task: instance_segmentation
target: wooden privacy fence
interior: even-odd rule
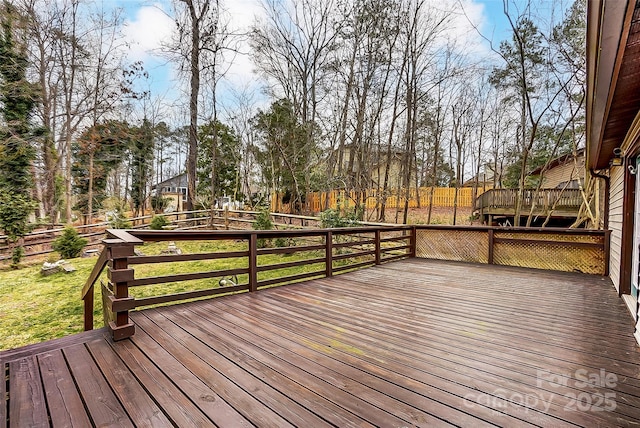
[[[452,207],[457,203],[458,207],[468,208],[473,207],[474,189],[469,187],[460,188],[428,187],[421,187],[417,192],[415,188],[410,190],[409,208],[428,207],[432,199],[434,207]],[[330,208],[337,209],[339,204],[341,208],[354,207],[359,197],[355,191],[348,192],[341,190],[334,190],[327,192],[314,192],[307,194],[306,199],[310,210],[317,213]],[[385,194],[382,190],[374,189],[367,189],[360,197],[360,202],[364,202],[366,209],[374,209],[379,201],[386,200],[386,208],[403,208],[406,198],[406,192],[402,191],[398,194],[395,190]],[[282,203],[282,195],[273,194],[271,200],[271,210],[278,212],[290,212],[290,204]],[[477,188],[475,195],[483,194],[483,188]]]
[[[566,229],[550,229],[442,226],[387,226],[328,229],[249,231],[192,231],[108,230],[103,250],[82,290],[81,296],[84,301],[84,330],[93,329],[94,301],[94,287],[106,266],[106,282],[101,282],[104,321],[116,340],[131,336],[136,328],[129,320],[129,311],[141,307],[237,292],[254,292],[262,288],[314,278],[330,277],[338,273],[410,257],[472,262],[607,275],[609,255],[609,231]],[[226,241],[225,251],[144,255],[134,251],[134,247],[160,241],[184,242],[189,241]],[[149,268],[158,264],[172,264],[171,274],[162,276],[144,275],[145,269],[134,270],[133,266],[147,266],[146,273],[154,273]],[[164,288],[154,294],[153,287],[159,285],[181,285],[168,291]],[[134,290],[151,289],[150,293],[136,294]],[[265,260],[266,256],[276,256],[277,262]]]

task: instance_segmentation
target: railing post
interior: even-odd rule
[[[410,230],[410,240],[409,257],[415,258],[416,256],[417,236],[417,230],[416,226],[412,226]]]
[[[257,291],[257,233],[251,233],[249,239],[249,291],[253,292]]]
[[[375,240],[374,246],[375,244],[375,264],[377,265],[381,264],[381,244],[380,240],[381,236],[380,229],[376,229],[374,233],[375,233],[374,242]]]
[[[94,306],[94,286],[92,285],[89,289],[86,294],[83,298],[84,304],[84,331],[89,331],[93,329],[94,318],[93,314]]]
[[[332,261],[333,245],[332,239],[333,240],[331,231],[327,231],[325,237],[325,273],[326,277],[333,277]]]
[[[494,237],[494,230],[489,228],[488,233],[488,264],[494,264],[494,242],[495,244]]]
[[[128,283],[134,279],[134,271],[128,267],[128,257],[134,256],[134,244],[129,242],[122,242],[110,244],[107,248],[109,261],[107,276],[113,292],[113,296],[110,300],[111,308],[114,313],[114,320],[109,322],[109,329],[114,341],[120,340],[133,336],[135,329],[135,325],[129,321],[129,310],[135,308],[135,303],[133,298],[128,295]]]
[[[604,258],[604,269],[603,276],[609,276],[610,250],[610,240],[611,230],[607,229],[604,234],[603,238],[604,240],[603,244]]]

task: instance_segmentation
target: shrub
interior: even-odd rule
[[[60,254],[63,259],[73,258],[78,257],[88,241],[85,239],[80,237],[75,229],[71,227],[66,227],[61,236],[54,241],[52,246],[54,250]]]
[[[155,213],[160,213],[162,212],[169,206],[170,202],[170,198],[163,197],[158,195],[153,195],[155,196],[151,196],[151,204],[152,208]]]
[[[266,208],[262,208],[258,213],[253,224],[253,230],[270,230],[274,229],[274,225],[271,219],[270,211]],[[257,240],[257,244],[258,248],[270,247],[271,243],[270,239],[261,238]]]
[[[16,246],[13,251],[12,254],[10,267],[14,269],[18,269],[20,266],[20,262],[24,256],[25,252],[23,247],[21,246]]]
[[[149,228],[153,230],[163,230],[165,225],[166,226],[170,224],[170,223],[168,219],[164,216],[155,215],[150,223]]]
[[[340,211],[335,209],[328,209],[320,213],[321,226],[324,228],[328,228],[351,227],[359,225],[358,216],[358,211],[344,215],[341,215]]]
[[[113,212],[108,215],[109,226],[114,229],[126,229],[131,228],[131,224],[126,217],[120,208],[116,207]]]
[[[269,210],[263,207],[258,213],[253,224],[253,230],[272,230],[274,227]]]

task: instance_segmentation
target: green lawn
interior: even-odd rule
[[[59,273],[45,277],[40,275],[40,264],[16,270],[0,270],[0,351],[64,336],[82,331],[83,319],[80,292],[97,259],[93,258],[78,258],[70,261],[77,270],[70,274]],[[200,261],[165,264],[134,265],[136,278],[167,275],[178,273],[195,272],[246,267],[247,262],[246,258]],[[137,297],[159,295],[214,287],[218,286],[218,277],[210,279],[131,288],[131,294]],[[178,245],[184,253],[193,253],[235,251],[246,249],[246,244],[241,242],[179,242]],[[259,257],[258,264],[263,265],[311,258],[322,257],[325,252],[308,252],[290,255],[265,255]],[[259,280],[305,272],[322,270],[325,265],[321,264],[308,264],[298,267],[260,273]],[[98,328],[102,326],[102,312],[99,283],[97,284],[94,306],[94,327]],[[167,247],[167,243],[154,243],[138,247],[145,255],[158,254]],[[246,275],[241,275],[238,279],[241,284],[247,282]]]

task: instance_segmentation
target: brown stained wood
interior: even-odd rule
[[[105,341],[95,341],[87,344],[88,348],[103,374],[136,427],[166,427],[173,426],[171,422],[146,391],[132,374],[125,364]]]
[[[401,235],[403,236],[389,237],[388,237],[380,239],[380,242],[390,242],[403,241],[410,240],[411,236],[412,235]]]
[[[257,281],[257,287],[265,287],[271,285],[292,281],[296,281],[319,276],[324,276],[326,270],[319,270],[317,271],[307,272],[305,273],[287,276],[280,277],[272,279]],[[337,268],[333,268],[333,272],[336,272]]]
[[[313,361],[338,371],[342,374],[358,382],[365,383],[388,395],[415,407],[413,413],[423,421],[433,422],[428,416],[420,415],[419,409],[427,409],[432,414],[449,422],[465,426],[471,425],[476,426],[484,423],[474,418],[479,416],[483,419],[512,426],[529,425],[503,414],[499,414],[489,409],[477,409],[472,416],[461,411],[464,407],[459,396],[402,375],[393,371],[394,366],[388,361],[379,360],[371,365],[362,358],[362,350],[346,344],[342,345],[333,340],[324,343],[313,340],[313,335],[288,329],[284,323],[275,322],[261,311],[248,308],[239,311],[232,305],[232,311],[225,312],[224,319],[240,327],[253,317],[266,320],[265,335],[285,349],[291,350]],[[398,407],[384,407],[396,410]]]
[[[337,388],[331,384],[331,374],[326,372],[317,377],[300,368],[300,364],[291,363],[282,358],[274,356],[241,338],[220,328],[211,330],[203,326],[201,322],[196,322],[187,310],[179,310],[171,314],[166,314],[173,320],[175,316],[180,319],[179,323],[193,336],[202,340],[209,341],[213,340],[219,343],[226,343],[227,347],[235,349],[259,362],[263,367],[267,367],[284,375],[294,382],[337,404],[372,424],[378,426],[400,426],[403,422],[390,414],[385,412],[365,401],[354,391],[354,395]],[[237,352],[234,359],[243,358]],[[249,364],[248,359],[244,362]]]
[[[249,277],[248,281],[249,283],[249,291],[253,292],[257,291],[258,284],[257,273],[257,235],[253,232],[249,237],[249,264],[248,271]]]
[[[320,263],[324,263],[326,257],[321,257],[319,258],[308,259],[289,262],[266,265],[257,266],[257,272],[261,272],[279,269],[283,269],[292,267],[296,267],[311,264]]]
[[[142,314],[136,314],[136,322],[157,342],[177,360],[194,374],[225,401],[235,408],[248,420],[254,424],[261,426],[277,427],[293,426],[280,415],[260,403],[281,402],[287,402],[286,396],[281,395],[276,390],[260,381],[233,362],[221,357],[219,353],[202,343],[154,310],[150,310]]]
[[[325,237],[325,277],[333,277],[333,237],[332,232],[328,231]]]
[[[326,246],[323,244],[316,245],[294,246],[287,247],[269,248],[263,248],[257,249],[257,255],[276,254],[285,254],[295,252],[312,251],[323,250]]]
[[[93,290],[94,285],[100,275],[107,264],[108,260],[108,251],[103,250],[100,254],[97,261],[92,270],[89,277],[83,287],[81,294],[81,298],[84,298],[90,290]]]
[[[235,269],[229,269],[212,271],[170,275],[155,277],[149,277],[134,279],[127,284],[131,287],[159,284],[171,282],[195,280],[244,274],[249,272],[249,269],[245,268],[239,268]]]
[[[355,269],[369,266],[375,264],[375,260],[369,260],[371,261],[366,261],[337,267],[333,267],[333,270],[334,274],[340,272],[351,269]]]
[[[296,426],[323,426],[328,424],[324,420],[341,427],[360,426],[369,426],[363,421],[339,406],[335,405],[325,398],[312,393],[304,386],[290,380],[286,376],[261,363],[249,356],[238,351],[235,345],[222,341],[217,343],[217,351],[229,361],[222,359],[215,360],[225,372],[230,371],[223,366],[233,362],[254,375],[252,376],[235,376],[241,386],[253,394],[280,415]],[[263,387],[257,386],[254,376],[285,393],[284,395],[276,391],[269,393],[271,386]],[[201,352],[207,352],[203,348]]]
[[[62,349],[75,344],[81,344],[93,339],[102,338],[106,332],[106,328],[102,328],[87,332],[83,332],[56,339],[29,345],[19,348],[12,349],[4,351],[0,351],[0,360],[4,360],[6,362],[58,349]]]
[[[143,331],[136,333],[136,341],[147,351],[153,351],[152,360],[144,354],[142,350],[130,341],[119,342],[112,345],[115,350],[146,389],[152,392],[154,398],[164,410],[178,426],[196,426],[200,427],[215,426],[214,422],[221,426],[249,427],[249,423],[230,406],[183,366],[174,359],[147,336]]]
[[[184,300],[218,295],[228,293],[232,293],[249,290],[247,284],[242,285],[220,287],[208,289],[183,292],[160,296],[139,298],[135,299],[136,307],[140,307]]]
[[[38,366],[34,356],[30,356],[22,359],[13,361],[9,363],[9,413],[10,427],[48,426],[48,417],[45,399],[40,377]]]
[[[424,342],[418,341],[414,347],[416,351],[408,351],[404,350],[401,344],[392,351],[391,355],[377,357],[382,358],[386,361],[385,367],[392,367],[392,360],[403,361],[401,355],[407,355],[406,359],[403,364],[417,368],[430,375],[435,374],[442,379],[456,381],[456,372],[460,371],[460,367],[456,365],[446,368],[440,369],[438,364],[434,365],[432,361],[427,364],[421,365],[420,361],[423,357],[424,351],[419,351],[422,345],[426,347],[427,353],[431,352],[431,342]],[[506,393],[517,394],[510,383],[496,384],[496,376],[491,376],[486,379],[482,380],[482,376],[478,377],[475,373],[475,371],[471,371],[468,375],[475,377],[474,386],[480,393],[489,394],[493,391],[502,390]],[[560,386],[548,388],[543,394],[539,393],[539,388],[537,383],[538,379],[532,377],[531,384],[534,386],[528,388],[521,386],[518,389],[519,393],[525,394],[534,394],[531,396],[544,397],[558,397],[562,392]],[[377,344],[381,338],[385,336],[380,328],[380,338],[372,338],[371,344],[371,348],[364,348],[369,350],[366,355],[380,353],[377,348]],[[559,409],[557,405],[547,409],[547,405],[537,401],[539,406],[538,410],[544,410],[550,414],[557,414]],[[354,331],[363,331],[366,336],[362,336],[356,340],[358,343],[362,343],[362,339],[371,336],[371,331],[364,326],[357,326]],[[568,414],[566,418],[580,424],[584,424],[585,420],[581,418],[585,415],[579,414]],[[342,323],[348,323],[347,319],[337,318],[329,312],[328,316],[340,325]],[[629,411],[628,408],[622,409],[627,406],[623,403],[618,405],[618,411]],[[595,419],[590,417],[589,421],[599,420],[597,414]],[[349,335],[345,335],[343,340],[348,340]],[[589,393],[598,393],[589,388]],[[609,425],[611,421],[606,421],[605,425]],[[572,391],[575,395],[580,391]],[[391,331],[391,337],[396,336]],[[455,391],[455,389],[447,388],[448,390]],[[631,414],[634,414],[635,410],[631,410]],[[521,378],[516,381],[521,383]],[[380,323],[372,323],[377,326]],[[425,379],[424,374],[420,378]],[[403,339],[408,341],[408,337]],[[488,385],[483,388],[483,384]],[[565,413],[560,410],[561,414]],[[549,425],[548,421],[545,425]]]
[[[250,316],[244,319],[231,313],[225,313],[220,317],[212,318],[204,307],[192,305],[189,309],[212,326],[206,330],[217,332],[225,330],[230,333],[237,334],[240,339],[226,334],[228,344],[236,343],[241,340],[259,347],[291,364],[301,367],[318,378],[338,387],[347,386],[348,392],[386,410],[392,414],[403,419],[413,426],[425,426],[442,425],[442,420],[419,410],[417,404],[424,406],[426,400],[431,412],[440,406],[440,417],[447,415],[446,419],[449,423],[483,425],[477,419],[460,411],[453,410],[425,396],[417,394],[374,376],[367,376],[363,371],[338,361],[330,357],[325,357],[319,352],[300,346],[282,336],[259,335]],[[303,384],[309,388],[318,387],[306,382]],[[287,330],[275,333],[291,334]],[[217,335],[217,340],[225,340]],[[438,391],[431,391],[436,396]],[[198,325],[205,325],[199,322]],[[328,397],[333,396],[322,394]]]
[[[483,332],[495,331],[497,336],[518,340],[514,343],[502,342],[517,347],[532,341],[540,345],[551,345],[558,352],[559,346],[571,352],[571,343],[575,343],[574,349],[581,353],[585,352],[584,340],[578,341],[569,337],[558,338],[557,342],[553,341],[553,321],[550,321],[548,328],[544,319],[523,319],[523,326],[514,328],[508,325],[504,325],[504,317],[498,318],[500,314],[489,312],[478,317],[472,315],[470,320],[470,308],[461,307],[450,310],[438,307],[438,301],[434,301],[431,307],[426,304],[421,304],[433,318],[431,322],[436,323],[433,327],[446,331],[449,326],[455,328],[457,318],[466,321],[477,328],[479,322]],[[606,347],[601,350],[596,348],[592,349],[591,352],[597,351],[604,356],[609,355],[614,356],[618,359],[627,360],[635,356],[628,352],[622,353],[611,350]],[[380,299],[376,296],[367,296],[368,292],[358,294],[353,298],[368,301]],[[543,329],[543,333],[535,335],[536,327]],[[565,330],[568,325],[558,322],[560,331],[564,326]],[[402,308],[397,313],[397,317],[403,317]],[[512,312],[505,309],[505,316],[509,317]],[[420,309],[413,304],[410,308],[414,311]],[[492,320],[503,321],[500,323],[492,324]],[[442,298],[446,298],[446,291],[442,291]],[[475,312],[479,312],[476,307]],[[477,318],[476,322],[473,318]]]
[[[528,244],[543,245],[558,246],[562,246],[580,248],[602,248],[604,244],[593,242],[579,242],[567,241],[539,240],[531,240],[516,238],[518,239],[494,237],[494,243],[509,243]]]
[[[7,413],[7,399],[6,380],[8,365],[0,358],[0,426],[6,427]]]
[[[90,421],[88,415],[86,414],[84,406],[62,354],[60,350],[50,351],[37,356],[44,390],[46,396],[52,427],[66,427],[75,426],[79,427],[90,426]]]
[[[30,358],[39,372],[41,399],[53,427],[70,418],[80,421],[77,425],[133,426],[129,414],[137,420],[158,416],[178,426],[361,426],[369,424],[400,426],[438,425],[477,426],[635,426],[640,419],[640,354],[632,336],[633,322],[607,277],[456,262],[433,261],[411,258],[396,263],[383,258],[382,265],[291,285],[131,313],[137,332],[132,338],[115,343],[103,341],[104,329],[0,353],[0,366],[7,368]],[[570,398],[581,393],[593,401],[612,393],[617,407],[610,411],[580,410],[571,406]],[[613,385],[586,384],[576,375],[578,369],[597,375],[602,370],[617,377]],[[22,401],[16,379],[0,386],[10,387],[11,406],[33,406],[31,398]],[[535,397],[538,401],[519,402],[517,397]],[[8,419],[0,405],[0,424]],[[401,425],[384,418],[399,418]]]
[[[418,348],[403,360],[401,356],[405,353],[402,344],[386,352],[380,350],[380,344],[385,341],[386,334],[382,333],[377,337],[367,340],[368,332],[365,336],[361,335],[353,342],[349,341],[352,329],[348,327],[349,321],[345,319],[343,324],[340,318],[333,314],[328,314],[325,322],[330,325],[337,321],[336,330],[344,332],[340,336],[340,342],[344,341],[345,345],[337,347],[326,330],[326,326],[314,327],[305,322],[308,318],[314,319],[320,319],[319,315],[305,315],[305,310],[300,310],[298,323],[304,323],[308,326],[302,331],[295,330],[275,333],[274,336],[291,338],[297,334],[301,334],[310,339],[319,341],[312,349],[334,349],[341,352],[352,353],[354,358],[364,359],[374,364],[385,363],[381,366],[385,369],[389,368],[409,375],[413,373],[413,380],[427,382],[441,390],[451,391],[459,396],[474,396],[491,397],[495,391],[499,391],[503,394],[521,394],[528,393],[540,398],[554,396],[559,392],[553,387],[548,391],[540,392],[539,388],[532,387],[526,388],[520,387],[515,391],[511,382],[499,382],[500,377],[490,376],[484,381],[481,376],[471,383],[472,387],[465,392],[458,384],[464,385],[468,380],[468,376],[476,375],[476,370],[472,370],[459,379],[456,373],[460,371],[459,364],[453,364],[449,367],[441,369],[430,361],[428,364],[420,364],[424,350],[430,349],[430,345],[426,342],[422,351],[418,345],[411,348]],[[234,314],[240,312],[247,312],[249,317],[257,317],[263,326],[284,325],[278,321],[285,313],[290,320],[292,314],[279,305],[270,304],[266,307],[280,307],[276,312],[262,308],[255,308],[256,313],[247,307],[239,308],[234,304],[233,310],[224,313]],[[545,415],[533,413],[529,415],[530,410],[524,410],[531,422],[544,426],[557,426],[561,421],[553,419],[548,419]],[[598,415],[590,416],[585,419],[583,414],[576,414],[570,413],[567,418],[583,423],[596,421],[600,419]],[[518,406],[511,403],[506,403],[499,407],[501,411],[514,410],[514,415],[518,415]],[[561,406],[556,405],[547,411],[558,414],[561,418],[566,415]],[[480,408],[475,408],[474,414],[487,420],[491,420],[491,416],[483,415]],[[547,410],[546,405],[542,400],[537,400],[538,410]],[[399,377],[384,373],[382,378],[393,379]],[[404,361],[404,368],[398,369],[398,364],[393,361]],[[450,405],[464,406],[461,401],[455,401]],[[426,387],[418,388],[412,384],[413,390],[422,391]],[[537,379],[533,376],[531,383],[536,387]],[[302,339],[301,343],[309,346],[309,340]],[[450,381],[456,382],[445,387],[441,385]],[[266,316],[267,311],[273,313],[273,319]],[[612,420],[605,420],[604,426],[610,425]],[[314,338],[312,331],[321,331]],[[496,396],[493,401],[501,401],[500,397]],[[435,397],[439,395],[431,393],[429,397]],[[412,371],[411,367],[415,367],[419,372]],[[356,327],[356,332],[361,331],[361,327]],[[519,413],[521,414],[523,410],[520,406]],[[487,413],[494,414],[492,409]],[[431,376],[435,373],[439,378]],[[403,382],[397,379],[393,382]],[[345,357],[339,356],[340,361]],[[508,409],[511,405],[515,409]],[[371,344],[362,346],[367,342]],[[478,371],[481,375],[484,371]],[[463,361],[462,367],[466,366]]]
[[[333,255],[332,259],[335,261],[338,260],[346,260],[358,257],[361,257],[375,254],[377,252],[374,250],[370,250],[366,251],[362,251],[349,253],[345,254]]]
[[[89,412],[93,423],[98,426],[129,427],[134,427],[122,405],[114,394],[100,370],[95,364],[88,351],[84,345],[76,345],[63,349],[63,353],[73,376],[78,389]]]
[[[106,234],[113,238],[122,240],[125,244],[132,244],[134,245],[143,244],[143,241],[137,237],[133,235],[134,230],[112,229],[106,229]]]
[[[234,252],[226,252],[204,253],[186,254],[143,256],[133,256],[128,258],[128,264],[145,264],[164,263],[189,261],[212,260],[234,258],[247,257],[249,253],[248,251],[236,251]]]
[[[360,240],[347,242],[334,242],[333,244],[333,248],[348,248],[362,246],[375,244],[375,239],[368,239],[364,240]]]

